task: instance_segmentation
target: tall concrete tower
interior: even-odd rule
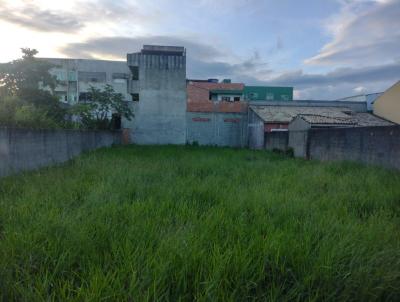
[[[129,81],[129,92],[132,96],[134,103],[133,107],[135,116],[132,123],[131,142],[139,144],[186,144],[186,52],[184,47],[144,45],[141,52],[128,54],[127,59],[128,66],[131,72],[131,78]]]

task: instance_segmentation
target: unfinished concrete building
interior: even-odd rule
[[[127,55],[127,61],[131,74],[131,78],[129,81],[128,90],[132,97],[135,117],[133,123],[131,133],[131,142],[139,144],[186,144],[186,52],[184,47],[144,45],[142,51]]]

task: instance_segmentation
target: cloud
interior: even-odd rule
[[[125,59],[127,53],[130,53],[140,51],[141,47],[145,44],[172,45],[178,45],[185,46],[191,56],[201,59],[208,59],[220,57],[224,54],[216,48],[183,38],[170,36],[148,36],[144,37],[105,37],[90,39],[84,42],[72,43],[66,46],[60,47],[61,52],[69,56],[85,58],[108,57],[112,57],[120,59]]]
[[[315,74],[305,73],[301,70],[287,72],[263,82],[267,85],[287,85],[296,87],[298,98],[317,99],[333,99],[363,93],[367,93],[380,92],[385,90],[400,79],[400,62],[393,62],[395,63],[386,64],[379,66],[373,66],[354,68],[338,68],[325,74]]]
[[[254,52],[250,57],[233,63],[226,61],[228,54],[213,46],[204,44],[187,38],[170,36],[148,36],[144,37],[105,37],[92,39],[79,43],[73,43],[61,48],[60,52],[70,57],[87,58],[104,58],[125,60],[127,53],[139,51],[144,44],[173,45],[184,46],[187,50],[187,71],[188,77],[198,78],[217,77],[233,77],[237,78],[250,77],[255,79],[256,75],[264,74],[268,71],[267,64],[263,61],[258,52]]]
[[[139,51],[143,44],[177,45],[187,47],[187,78],[230,78],[234,81],[243,82],[249,85],[294,86],[296,90],[296,94],[299,98],[316,99],[333,99],[359,93],[361,92],[359,87],[363,87],[362,92],[371,92],[382,91],[399,79],[400,71],[400,61],[382,65],[353,68],[338,68],[324,74],[316,74],[306,73],[301,70],[292,71],[279,74],[270,69],[257,51],[247,58],[230,62],[225,60],[227,56],[234,57],[232,54],[228,54],[216,47],[195,41],[188,38],[169,36],[148,36],[144,37],[107,37],[92,39],[79,43],[73,43],[61,48],[60,52],[70,57],[79,58],[103,58],[125,60],[127,53]]]
[[[32,4],[27,4],[20,8],[12,8],[2,3],[2,7],[0,9],[0,19],[7,22],[39,31],[45,31],[50,32],[54,31],[71,32],[75,31],[81,28],[83,24],[75,15],[64,12],[59,12],[43,10]]]
[[[339,68],[325,74],[312,74],[304,73],[301,70],[285,73],[267,82],[276,84],[285,83],[298,87],[306,87],[320,85],[333,85],[346,83],[351,84],[360,84],[370,82],[375,82],[394,81],[400,77],[400,62],[397,62],[378,66],[374,66],[355,68]]]
[[[355,1],[342,1],[343,7],[340,14],[328,20],[328,30],[333,36],[333,40],[324,46],[318,54],[306,60],[305,64],[332,65],[372,65],[386,63],[399,59],[400,39],[400,0],[363,1],[357,0]]]
[[[357,89],[354,85],[346,83],[341,83],[333,85],[323,85],[302,87],[300,88],[295,87],[295,91],[296,99],[311,100],[333,100],[337,99],[356,95],[373,93],[380,92],[384,91],[393,85],[396,81],[384,81],[386,82],[372,83],[366,83],[366,86],[361,89]]]
[[[27,1],[23,2],[23,4],[18,6],[7,4],[7,2],[0,0],[0,20],[33,30],[44,32],[62,32],[69,33],[76,32],[82,29],[87,25],[91,23],[104,23],[109,22],[115,24],[119,22],[130,22],[131,27],[134,23],[132,21],[139,23],[144,23],[153,21],[158,14],[157,9],[151,13],[147,14],[143,13],[132,1],[122,0],[118,1],[106,0],[94,0],[90,1],[73,3],[72,9],[66,10],[53,10],[43,9],[37,5]]]
[[[385,90],[400,79],[400,62],[396,62],[379,66],[374,66],[354,68],[338,68],[325,74],[315,74],[305,73],[301,70],[287,72],[263,82],[267,85],[285,85],[294,86],[297,91],[298,97],[304,99],[333,99],[363,93],[367,93],[380,92]]]

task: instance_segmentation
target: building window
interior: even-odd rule
[[[131,94],[132,98],[132,101],[138,102],[139,100],[139,94],[137,93],[133,93]]]
[[[241,101],[240,100],[240,97],[234,97],[234,101],[237,102]]]
[[[129,68],[131,72],[131,79],[134,80],[139,80],[139,67],[137,66],[129,66]]]
[[[285,101],[288,101],[289,100],[289,96],[287,95],[281,95],[281,99]]]
[[[67,77],[67,72],[64,70],[57,70],[56,72],[56,76],[57,80],[62,81],[66,81]]]
[[[90,102],[91,100],[91,93],[85,92],[81,92],[79,95],[79,102]]]
[[[84,72],[79,71],[78,73],[78,77],[79,81],[86,82],[106,82],[106,73],[104,72]]]
[[[249,99],[253,100],[258,98],[258,93],[254,92],[250,92],[248,95]]]
[[[228,96],[222,96],[221,99],[223,101],[231,101],[231,98]]]
[[[69,71],[68,74],[68,80],[72,82],[76,81],[77,80],[76,76],[76,72],[74,71]]]
[[[274,94],[272,93],[267,93],[266,96],[266,100],[274,100]]]

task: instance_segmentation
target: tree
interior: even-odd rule
[[[48,121],[48,127],[64,127],[66,111],[61,105],[57,97],[52,94],[57,84],[57,79],[48,71],[56,66],[44,60],[37,59],[35,56],[38,52],[36,49],[22,48],[22,58],[6,63],[0,64],[0,106],[3,106],[0,111],[3,115],[0,123],[8,125],[13,126],[20,126],[18,120],[22,119],[26,122],[22,123],[24,127],[45,127]],[[8,117],[5,117],[5,112],[9,113]],[[36,123],[34,119],[38,119]]]
[[[74,106],[73,111],[74,114],[79,116],[82,124],[85,128],[94,129],[112,129],[112,114],[131,120],[133,116],[133,113],[126,101],[125,103],[122,93],[116,93],[111,85],[107,84],[102,90],[98,88],[91,86],[87,94],[87,99],[83,103],[79,103]]]
[[[0,95],[16,96],[23,97],[28,97],[32,91],[36,91],[40,89],[39,84],[44,88],[49,88],[52,92],[58,83],[56,77],[50,74],[49,70],[56,66],[46,61],[38,59],[34,56],[39,52],[37,50],[28,48],[22,48],[21,50],[23,54],[21,59],[19,59],[6,63],[0,64]]]

